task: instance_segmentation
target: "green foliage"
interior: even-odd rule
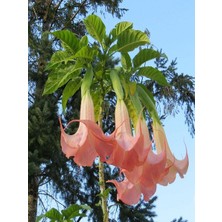
[[[133,23],[129,22],[122,22],[118,23],[115,27],[112,32],[112,34],[116,37],[118,36],[126,30],[134,28],[133,27]]]
[[[117,45],[117,50],[120,52],[127,52],[132,51],[136,48],[143,45],[150,43],[150,42],[146,34],[147,33],[142,32],[138,30],[127,29],[127,30],[123,32],[118,36]]]
[[[159,84],[165,86],[169,85],[166,80],[164,76],[161,71],[150,66],[145,66],[147,67],[143,67],[139,68],[138,72],[137,74],[141,76],[144,76],[152,80],[154,80]]]
[[[80,89],[81,85],[81,78],[78,77],[74,79],[69,81],[65,87],[63,91],[62,98],[62,105],[63,111],[65,111],[66,105],[69,98],[71,97]]]
[[[43,95],[50,94],[54,92],[59,88],[67,83],[69,80],[77,78],[81,71],[82,67],[80,67],[78,63],[77,64],[72,66],[59,68],[55,68],[50,74],[45,85],[44,92],[43,90]]]
[[[59,39],[69,47],[74,52],[78,51],[79,47],[79,40],[75,35],[74,33],[68,30],[62,30],[60,31],[61,30],[53,32],[52,33],[55,37]]]
[[[143,63],[152,59],[161,57],[162,54],[152,49],[145,48],[140,50],[132,60],[128,52],[144,45],[149,45],[149,40],[146,33],[138,30],[134,30],[132,22],[120,22],[112,29],[108,36],[106,34],[106,28],[101,18],[95,15],[90,15],[83,20],[87,31],[97,42],[96,44],[82,46],[79,50],[71,52],[65,48],[54,56],[52,58],[47,69],[52,70],[47,80],[43,94],[52,93],[65,84],[71,79],[80,76],[81,72],[74,70],[85,69],[91,63],[95,67],[96,73],[93,83],[96,85],[99,80],[100,87],[94,87],[95,90],[101,90],[101,83],[104,84],[102,94],[103,99],[106,93],[108,93],[109,85],[112,85],[119,98],[123,99],[124,95],[121,87],[116,85],[120,84],[120,78],[125,90],[125,97],[128,97],[128,88],[126,87],[129,82],[130,77],[136,73],[138,75],[144,76],[162,85],[166,85],[168,84],[163,74],[158,70],[152,67],[141,67]],[[80,43],[70,31],[64,30],[51,33],[72,49],[78,49]],[[104,64],[106,64],[108,60],[112,58],[112,54],[117,51],[121,52],[121,61],[123,68],[118,69],[118,74],[114,75],[114,70],[105,69]],[[67,89],[65,87],[65,99],[63,99],[63,110],[65,109],[64,105],[68,100],[72,93],[66,93]],[[67,63],[65,65],[69,68],[71,63],[75,63],[76,65],[72,67],[71,71],[64,70],[63,62]],[[107,73],[111,72],[110,76],[113,83],[111,84],[109,79],[107,79]],[[86,39],[84,44],[88,43],[88,38]],[[122,72],[125,75],[118,77]],[[109,43],[106,46],[105,43]],[[105,86],[106,82],[108,85]]]
[[[54,208],[51,209],[44,214],[37,217],[36,222],[40,222],[43,218],[47,218],[50,219],[50,222],[72,222],[74,221],[73,218],[80,217],[86,217],[86,214],[81,212],[83,210],[92,210],[89,206],[85,205],[83,205],[71,204],[67,209],[61,210],[61,214],[58,210]]]
[[[84,23],[86,27],[86,29],[90,35],[102,45],[104,44],[104,40],[106,33],[106,28],[102,20],[98,16],[94,15],[91,15],[84,19]]]
[[[161,53],[157,51],[150,48],[145,48],[147,49],[143,49],[138,52],[133,59],[133,63],[134,67],[139,67],[144,63],[155,58],[161,57]]]
[[[89,46],[83,46],[74,56],[74,58],[80,58],[89,60],[90,63],[94,58],[94,55],[95,57],[97,53],[94,49],[87,47]]]

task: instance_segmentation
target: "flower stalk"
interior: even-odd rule
[[[99,180],[100,192],[101,200],[101,204],[103,215],[103,222],[108,222],[108,217],[109,215],[107,205],[107,197],[108,196],[104,195],[105,187],[104,170],[104,163],[99,160]]]
[[[109,214],[107,204],[107,195],[104,193],[106,189],[105,186],[104,166],[104,163],[100,160],[100,156],[99,158],[99,162],[98,166],[99,170],[99,185],[100,189],[101,205],[102,210],[103,214],[103,222],[109,222],[108,217],[109,219]],[[100,108],[98,124],[101,128],[102,129],[103,110],[103,103]],[[104,91],[102,82],[100,82],[101,84],[101,89]],[[102,93],[104,94],[104,92]],[[104,99],[104,95],[103,96]]]

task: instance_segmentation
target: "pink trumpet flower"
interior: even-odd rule
[[[148,155],[143,165],[134,167],[133,171],[128,171],[124,169],[122,171],[125,175],[126,178],[122,182],[118,182],[114,180],[106,181],[112,183],[116,186],[118,194],[117,195],[117,199],[129,205],[136,204],[139,200],[143,193],[144,201],[148,201],[151,196],[155,193],[157,183],[168,173],[168,169],[165,168],[166,162],[166,152],[164,151],[160,154],[155,154],[152,150],[150,145]]]
[[[181,160],[177,160],[173,154],[172,153],[168,144],[166,136],[163,128],[161,125],[161,124],[154,120],[153,123],[153,127],[154,139],[157,151],[157,153],[160,153],[164,150],[162,149],[166,149],[167,160],[166,164],[166,168],[169,168],[169,171],[167,175],[163,177],[161,181],[158,183],[165,186],[171,183],[176,179],[176,175],[177,173],[179,174],[181,178],[183,178],[187,171],[189,163],[187,151],[185,158]]]
[[[139,201],[142,193],[145,201],[148,201],[153,194],[155,193],[156,189],[156,185],[155,185],[151,187],[146,187],[139,183],[135,184],[131,183],[126,177],[122,182],[119,182],[115,180],[108,180],[107,182],[113,183],[116,187],[117,191],[117,198],[118,202],[120,200],[126,204],[130,205],[137,204]]]
[[[116,129],[111,136],[114,136],[116,142],[113,146],[113,150],[111,154],[107,160],[107,163],[114,165],[122,169],[125,169],[129,171],[133,170],[134,167],[142,164],[147,156],[148,150],[148,142],[144,140],[144,136],[142,132],[143,131],[144,123],[139,120],[136,129],[136,135],[133,137],[132,133],[128,111],[124,101],[118,98],[115,111],[115,123]]]
[[[90,94],[88,90],[83,97],[81,102],[80,115],[80,120],[74,120],[68,123],[68,125],[74,122],[80,122],[79,127],[76,133],[72,135],[66,134],[63,128],[60,119],[61,137],[61,142],[62,150],[65,154],[67,158],[74,156],[74,160],[78,165],[83,166],[92,166],[93,162],[98,155],[97,149],[101,155],[101,161],[105,161],[106,156],[110,154],[111,152],[112,143],[109,142],[113,139],[110,137],[106,137],[103,133],[100,127],[95,123],[94,114],[94,108],[92,99]]]
[[[135,184],[139,183],[146,187],[151,187],[155,186],[168,172],[170,170],[165,168],[166,164],[166,153],[164,150],[163,152],[159,154],[155,154],[152,150],[150,147],[148,155],[143,165],[134,168],[133,171],[128,171],[124,169],[122,170],[127,178],[131,183]]]

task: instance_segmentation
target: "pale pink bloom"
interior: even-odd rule
[[[152,150],[150,147],[148,155],[143,165],[136,167],[131,171],[128,171],[124,169],[122,170],[127,178],[131,183],[135,184],[139,183],[146,187],[151,187],[158,183],[167,174],[169,169],[165,169],[166,163],[166,153],[164,150],[163,152],[159,154],[155,154]]]
[[[114,165],[122,169],[125,169],[129,171],[133,170],[134,167],[142,164],[146,158],[148,153],[148,147],[151,143],[148,134],[143,134],[144,127],[145,121],[139,120],[136,127],[136,131],[135,136],[133,136],[129,116],[128,111],[124,101],[122,100],[117,100],[115,112],[115,123],[116,129],[111,136],[114,136],[116,142],[113,146],[113,149],[111,154],[107,160],[107,163]],[[148,138],[144,139],[145,135]]]
[[[177,173],[179,174],[181,178],[183,178],[187,171],[189,163],[187,151],[185,158],[181,160],[177,160],[173,154],[172,153],[168,144],[166,136],[163,128],[159,122],[155,121],[153,123],[153,128],[154,140],[156,147],[157,153],[161,153],[165,148],[166,150],[167,160],[166,164],[166,168],[170,168],[168,174],[158,183],[162,185],[167,185],[173,182],[174,182]]]
[[[61,137],[61,142],[62,150],[65,154],[67,158],[73,156],[76,163],[81,166],[91,166],[93,162],[98,155],[98,152],[101,156],[101,161],[105,161],[107,155],[110,155],[112,146],[111,137],[106,137],[103,133],[100,127],[95,123],[94,114],[94,107],[92,99],[90,93],[86,92],[82,99],[81,103],[80,112],[80,120],[73,120],[68,123],[68,125],[74,122],[80,122],[79,127],[76,133],[72,135],[66,134],[63,128],[60,119]]]
[[[116,186],[118,194],[117,195],[117,200],[121,199],[120,200],[129,205],[136,204],[139,200],[142,194],[145,201],[148,201],[151,196],[155,193],[157,183],[162,180],[163,177],[168,173],[168,169],[165,168],[166,162],[166,152],[164,151],[160,154],[155,154],[152,150],[150,145],[148,155],[143,165],[134,167],[133,171],[128,171],[124,169],[121,171],[125,174],[125,178],[122,182],[118,182],[114,180],[106,181],[111,182]]]
[[[113,183],[116,187],[117,191],[117,198],[118,202],[120,200],[126,204],[131,205],[136,204],[139,202],[141,195],[142,194],[143,194],[144,200],[147,201],[149,200],[151,196],[155,193],[156,189],[156,185],[155,185],[151,187],[146,187],[139,183],[135,184],[131,183],[126,177],[122,182],[119,182],[115,180],[108,180],[107,182]]]

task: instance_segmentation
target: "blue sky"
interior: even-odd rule
[[[195,76],[195,71],[194,66],[195,62],[194,51],[194,39],[195,41],[194,28],[195,24],[194,1],[190,0],[185,1],[173,0],[140,0],[136,1],[123,1],[122,7],[127,8],[130,10],[119,20],[108,15],[103,20],[107,28],[107,32],[112,28],[120,21],[128,21],[133,22],[134,28],[144,31],[147,27],[151,34],[150,41],[158,49],[162,49],[167,55],[170,61],[177,58],[177,63],[178,73],[183,73]],[[190,164],[188,171],[184,178],[177,177],[176,181],[166,187],[158,186],[156,194],[158,197],[155,210],[158,215],[155,220],[157,222],[170,222],[175,218],[182,217],[190,222],[194,222],[195,208],[195,194],[194,190],[195,186],[195,153],[194,138],[192,138],[188,132],[188,129],[184,122],[185,121],[183,111],[178,115],[168,117],[164,123],[165,125],[165,131],[172,151],[178,159],[182,159],[185,154],[185,143],[188,151]]]

